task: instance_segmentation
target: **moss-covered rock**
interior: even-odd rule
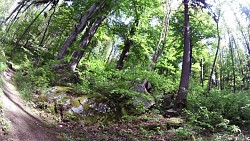
[[[63,118],[67,118],[82,119],[88,119],[88,123],[90,119],[92,119],[96,121],[97,119],[101,119],[101,117],[107,117],[108,113],[113,112],[108,104],[108,102],[109,102],[107,98],[97,93],[86,95],[77,96],[73,90],[73,89],[69,87],[55,86],[56,87],[49,88],[45,93],[38,95],[36,101],[38,109],[39,108],[44,109],[51,113],[57,113],[62,109]]]
[[[165,122],[164,124],[171,127],[179,127],[183,125],[184,124],[184,120],[182,118],[174,117],[170,117],[172,118],[168,118]]]

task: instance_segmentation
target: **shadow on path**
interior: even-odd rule
[[[56,128],[48,128],[48,126],[45,121],[41,120],[40,117],[34,114],[31,109],[26,106],[25,105],[21,98],[20,94],[16,91],[15,87],[11,84],[11,79],[12,75],[14,75],[12,70],[9,69],[2,74],[3,82],[3,94],[0,93],[1,99],[3,104],[3,108],[6,114],[6,119],[10,120],[9,127],[9,135],[8,135],[1,137],[0,135],[0,140],[3,141],[7,141],[11,140],[18,141],[60,141],[57,137],[58,133]]]

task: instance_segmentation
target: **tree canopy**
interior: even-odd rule
[[[225,123],[225,119],[230,120],[230,124],[240,125],[240,121],[249,122],[244,112],[249,115],[250,111],[249,106],[250,99],[247,93],[249,88],[250,52],[250,3],[221,0],[216,1],[200,0],[185,0],[181,1],[169,0],[64,0],[19,0],[14,3],[9,0],[2,1],[0,3],[0,35],[1,47],[0,51],[4,54],[3,60],[17,68],[17,75],[16,82],[20,90],[32,96],[36,93],[43,94],[51,88],[59,86],[73,89],[70,94],[79,99],[78,105],[83,105],[79,97],[87,97],[97,99],[98,103],[102,103],[108,107],[105,112],[95,111],[104,115],[108,113],[117,119],[130,115],[139,115],[156,110],[165,117],[186,115],[188,121],[194,125],[203,129],[207,129],[212,132],[219,128],[229,127],[229,123]],[[67,97],[58,100],[65,105]],[[228,102],[235,103],[230,107]],[[239,103],[244,98],[245,102]]]

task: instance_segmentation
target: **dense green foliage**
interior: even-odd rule
[[[0,72],[5,70],[7,61],[13,64],[17,71],[15,78],[15,83],[19,91],[29,100],[46,95],[50,89],[57,86],[70,88],[70,92],[61,92],[67,96],[58,100],[54,96],[52,99],[60,104],[66,104],[66,98],[78,98],[77,106],[84,105],[80,98],[85,97],[99,100],[98,102],[106,104],[111,109],[110,113],[98,114],[97,120],[103,116],[107,118],[100,122],[109,121],[111,117],[120,120],[131,121],[138,120],[139,116],[145,114],[155,120],[159,120],[165,117],[177,116],[185,118],[185,125],[169,125],[176,131],[176,140],[194,139],[195,133],[204,134],[224,131],[232,133],[240,133],[239,126],[250,123],[249,118],[250,114],[249,75],[249,57],[250,53],[249,44],[249,27],[238,22],[239,31],[235,32],[229,28],[226,22],[217,21],[223,18],[219,10],[222,10],[221,3],[214,2],[214,8],[202,6],[202,1],[191,1],[189,7],[191,58],[190,68],[191,68],[188,100],[186,109],[175,109],[174,102],[179,86],[184,47],[183,26],[184,20],[183,5],[174,6],[171,0],[135,0],[131,1],[111,0],[104,1],[94,0],[83,1],[81,0],[53,2],[45,1],[34,1],[24,1],[23,5],[19,2],[20,9],[13,14],[1,25]],[[160,130],[167,130],[168,125],[164,128],[157,124],[157,128],[152,131],[145,127],[140,127],[141,132],[148,134],[163,134]],[[52,114],[51,103],[43,99],[38,101],[49,107]],[[213,78],[211,83],[212,91],[207,91],[209,77]],[[249,24],[248,8],[242,8]],[[211,71],[215,54],[217,58],[212,74]],[[8,14],[0,14],[0,22],[4,20]],[[0,2],[0,13],[6,10]],[[75,121],[75,115],[66,115]],[[152,117],[159,114],[160,119]],[[215,53],[218,47],[218,54]],[[217,24],[221,27],[216,28]],[[109,114],[113,116],[104,116]]]
[[[191,123],[200,127],[204,130],[204,129],[208,130],[215,131],[226,129],[236,132],[240,131],[237,128],[237,130],[233,128],[235,126],[229,126],[232,125],[242,125],[249,124],[249,119],[248,117],[250,112],[249,101],[249,96],[248,92],[239,92],[237,95],[231,92],[226,92],[214,91],[208,95],[202,94],[204,95],[198,95],[196,94],[189,96],[189,102],[190,104],[187,111],[188,119]]]

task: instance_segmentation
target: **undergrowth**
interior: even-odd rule
[[[68,84],[68,86],[73,87],[76,93],[75,96],[90,95],[102,95],[115,110],[120,119],[126,119],[130,122],[134,122],[138,121],[138,116],[146,112],[154,110],[162,110],[159,105],[163,103],[162,96],[177,90],[177,84],[173,78],[158,74],[158,73],[141,68],[128,68],[118,71],[112,65],[108,65],[98,59],[96,62],[85,62],[87,67],[81,68],[80,67],[79,76],[82,82],[76,85]],[[191,89],[188,99],[188,107],[183,112],[183,117],[187,120],[180,128],[173,129],[176,135],[173,140],[212,140],[231,139],[235,136],[239,138],[245,138],[238,126],[250,123],[250,96],[248,91],[241,91],[234,93],[227,91],[213,91],[206,95],[204,91],[198,89]],[[27,64],[16,74],[16,83],[18,88],[26,97],[30,97],[32,93],[42,92],[51,86],[52,82],[54,85],[55,78],[49,64],[46,64],[35,69],[31,64]],[[152,86],[150,93],[139,93],[134,91],[135,84],[140,83],[145,80],[148,80]],[[149,130],[145,128],[138,128],[137,132],[145,135],[162,134],[166,131],[166,129],[156,128],[157,131],[153,133]],[[145,108],[144,101],[156,101],[152,109]],[[140,98],[141,103],[136,105],[133,103]],[[157,114],[161,113],[163,111],[158,111]],[[27,71],[27,75],[23,74]],[[107,136],[103,135],[105,139]],[[223,132],[225,135],[221,135]]]
[[[0,128],[2,131],[2,132],[0,131],[0,134],[1,132],[4,136],[5,135],[9,133],[9,128],[7,119],[5,117],[4,111],[2,106],[1,95],[3,94],[2,89],[2,73],[6,70],[7,66],[6,64],[6,60],[3,54],[3,51],[2,53],[0,49]]]
[[[9,127],[8,122],[9,122],[5,117],[5,115],[2,107],[2,103],[0,100],[0,130],[1,128],[0,134],[6,135],[9,134]]]
[[[187,132],[191,132],[195,131],[196,134],[200,134],[202,135],[209,136],[209,139],[214,138],[211,140],[219,140],[225,138],[231,138],[235,136],[244,140],[246,137],[242,133],[240,126],[245,125],[243,126],[249,125],[250,121],[249,117],[250,115],[250,96],[248,91],[241,91],[234,93],[227,91],[213,91],[209,94],[197,93],[191,93],[188,97],[188,108],[184,110],[184,111],[186,117],[187,123],[186,125],[191,125],[187,128],[185,128],[179,133],[187,134]],[[228,135],[226,136],[219,135],[223,133]],[[182,131],[186,129],[188,131]]]

